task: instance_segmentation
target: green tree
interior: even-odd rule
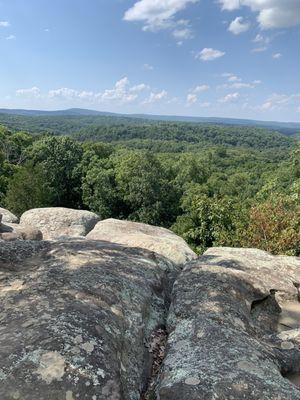
[[[179,216],[176,222],[172,227],[173,231],[181,236],[199,253],[203,253],[208,247],[233,245],[236,240],[236,232],[239,219],[237,213],[234,203],[231,199],[225,197],[223,198],[210,197],[202,194],[197,195],[193,194],[189,194],[184,197],[182,205],[184,214]]]
[[[53,194],[47,182],[47,177],[44,172],[39,166],[34,166],[30,161],[23,166],[18,168],[10,181],[5,199],[5,204],[10,210],[20,216],[24,211],[35,208],[51,206],[53,201]]]
[[[118,190],[129,212],[128,218],[134,220],[155,225],[159,225],[168,226],[176,216],[177,212],[177,194],[175,189],[168,181],[163,168],[161,164],[158,160],[152,153],[143,151],[122,151],[114,157],[115,171],[115,178]]]
[[[29,156],[35,166],[42,169],[53,194],[53,206],[60,206],[80,208],[82,203],[81,196],[81,175],[80,164],[83,152],[82,147],[79,143],[72,139],[67,137],[61,137],[47,136],[35,142],[29,152]]]

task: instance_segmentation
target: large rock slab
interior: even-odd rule
[[[30,226],[39,229],[43,234],[43,239],[55,239],[62,236],[72,236],[70,237],[84,236],[93,229],[96,224],[100,219],[97,214],[83,210],[76,210],[58,207],[51,208],[44,208],[34,209],[27,211],[20,217],[20,225]]]
[[[203,256],[187,265],[177,279],[174,285],[167,327],[169,334],[166,356],[161,373],[157,391],[159,400],[200,400],[230,400],[300,400],[300,390],[283,376],[299,377],[300,367],[300,328],[299,295],[297,287],[300,281],[300,259],[295,257],[276,257],[260,250],[243,249],[213,248],[208,250]],[[285,325],[285,330],[279,334],[277,327],[280,322],[281,309],[287,301],[298,306],[298,327]]]
[[[107,219],[97,223],[95,227],[87,236],[88,239],[97,240],[103,240],[121,244],[125,246],[147,249],[161,255],[177,265],[183,264],[188,261],[197,258],[196,254],[192,251],[184,240],[169,230],[164,228],[152,226],[146,224],[114,219]]]
[[[13,213],[8,210],[4,208],[0,207],[0,213],[2,216],[2,222],[5,223],[18,223],[19,221],[18,217],[13,214]]]
[[[165,282],[170,274],[177,271],[170,261],[149,251],[106,242],[72,238],[68,240],[41,242],[0,243],[0,400],[139,400],[150,370],[149,354],[147,349],[151,334],[156,327],[164,324],[168,294],[165,289]],[[14,253],[21,256],[10,258]]]

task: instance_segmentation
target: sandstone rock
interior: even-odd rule
[[[169,273],[177,271],[173,265],[162,257],[153,257],[153,253],[142,249],[125,247],[112,243],[73,238],[65,241],[51,242],[1,242],[0,250],[0,400],[20,399],[25,400],[126,400],[139,399],[150,368],[147,344],[154,328],[164,323],[167,296],[164,283]],[[12,251],[23,254],[23,258],[6,264],[2,263],[5,248],[7,257]]]
[[[5,232],[0,234],[0,238],[3,240],[8,241],[23,240],[22,234],[21,233],[13,232]]]
[[[160,400],[204,399],[237,400],[300,400],[300,390],[284,377],[299,371],[300,359],[300,313],[297,329],[290,329],[286,332],[278,333],[277,328],[281,311],[279,305],[286,300],[298,302],[297,284],[300,280],[300,259],[296,257],[275,257],[263,251],[248,249],[213,248],[208,250],[202,257],[186,266],[174,284],[171,308],[168,319],[168,329],[169,333],[167,353],[163,366],[157,391]]]
[[[108,219],[103,221],[98,222],[94,229],[87,235],[88,239],[108,241],[121,244],[125,246],[147,249],[161,255],[178,265],[183,264],[188,261],[196,258],[196,254],[192,251],[184,240],[167,229],[153,226],[141,223],[112,219]]]
[[[4,208],[0,207],[0,214],[2,214],[2,222],[5,223],[18,223],[18,217],[17,217],[12,213],[8,210]]]
[[[42,240],[43,238],[42,232],[40,230],[30,227],[22,226],[18,224],[9,223],[5,224],[0,224],[0,238],[4,240],[10,241],[15,240]]]
[[[47,208],[33,209],[26,212],[21,216],[20,223],[21,225],[34,227],[42,232],[44,239],[54,239],[63,236],[70,236],[74,237],[79,236],[84,236],[93,229],[96,224],[100,219],[96,214],[88,211],[63,208],[56,207],[58,208]]]

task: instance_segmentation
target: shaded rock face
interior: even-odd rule
[[[98,215],[89,211],[68,209],[66,208],[54,207],[52,208],[46,208],[34,209],[27,211],[21,216],[20,221],[21,225],[33,227],[38,229],[42,232],[44,239],[55,239],[64,236],[76,237],[79,236],[84,236],[93,229],[96,224],[100,219]]]
[[[19,222],[18,217],[13,214],[13,213],[8,210],[4,208],[0,207],[0,213],[2,216],[2,222],[5,223],[13,223],[17,224]]]
[[[293,326],[278,334],[277,327],[281,312],[280,304],[286,301],[298,302],[297,282],[300,282],[300,259],[295,257],[274,257],[260,250],[217,248],[209,250],[197,260],[186,265],[174,284],[171,307],[168,317],[168,328],[169,334],[166,357],[164,361],[158,389],[158,399],[163,400],[200,399],[211,400],[215,399],[228,400],[252,399],[259,400],[300,400],[300,390],[290,383],[283,375],[300,372],[300,320],[296,330]]]
[[[191,250],[184,240],[176,235],[168,229],[153,226],[141,223],[112,219],[108,219],[99,222],[91,232],[87,236],[88,239],[97,240],[107,240],[127,246],[147,249],[159,254],[168,259],[172,262],[178,265],[184,264],[188,261],[196,258],[196,254]]]
[[[53,242],[18,242],[1,244],[0,251],[0,400],[18,399],[27,400],[138,400],[147,382],[147,378],[151,368],[147,346],[153,330],[164,323],[166,316],[166,306],[169,293],[164,289],[169,274],[176,272],[176,268],[167,260],[146,250],[135,248],[127,248],[113,243],[74,238],[65,241]],[[23,255],[8,262],[11,253]]]
[[[7,241],[23,240],[27,240],[38,241],[43,239],[43,236],[41,231],[35,228],[26,226],[22,226],[18,224],[10,223],[2,223],[1,220],[3,221],[3,217],[1,213],[0,216],[0,239]]]

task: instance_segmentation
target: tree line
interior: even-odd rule
[[[211,246],[232,246],[257,247],[278,254],[300,255],[300,150],[295,141],[258,130],[252,137],[247,129],[238,135],[227,127],[231,134],[226,135],[225,128],[210,130],[207,135],[216,137],[210,145],[195,141],[193,128],[187,127],[180,132],[180,123],[174,131],[174,124],[166,125],[167,129],[157,130],[155,135],[145,134],[143,125],[126,128],[135,134],[128,135],[112,130],[109,138],[109,127],[100,128],[105,132],[101,142],[87,132],[77,140],[69,136],[35,135],[24,132],[14,132],[4,127],[0,128],[0,203],[18,215],[29,209],[37,207],[58,206],[91,210],[99,214],[103,219],[112,217],[137,221],[169,228],[181,236],[199,253]],[[230,144],[231,137],[235,137],[235,142]]]

